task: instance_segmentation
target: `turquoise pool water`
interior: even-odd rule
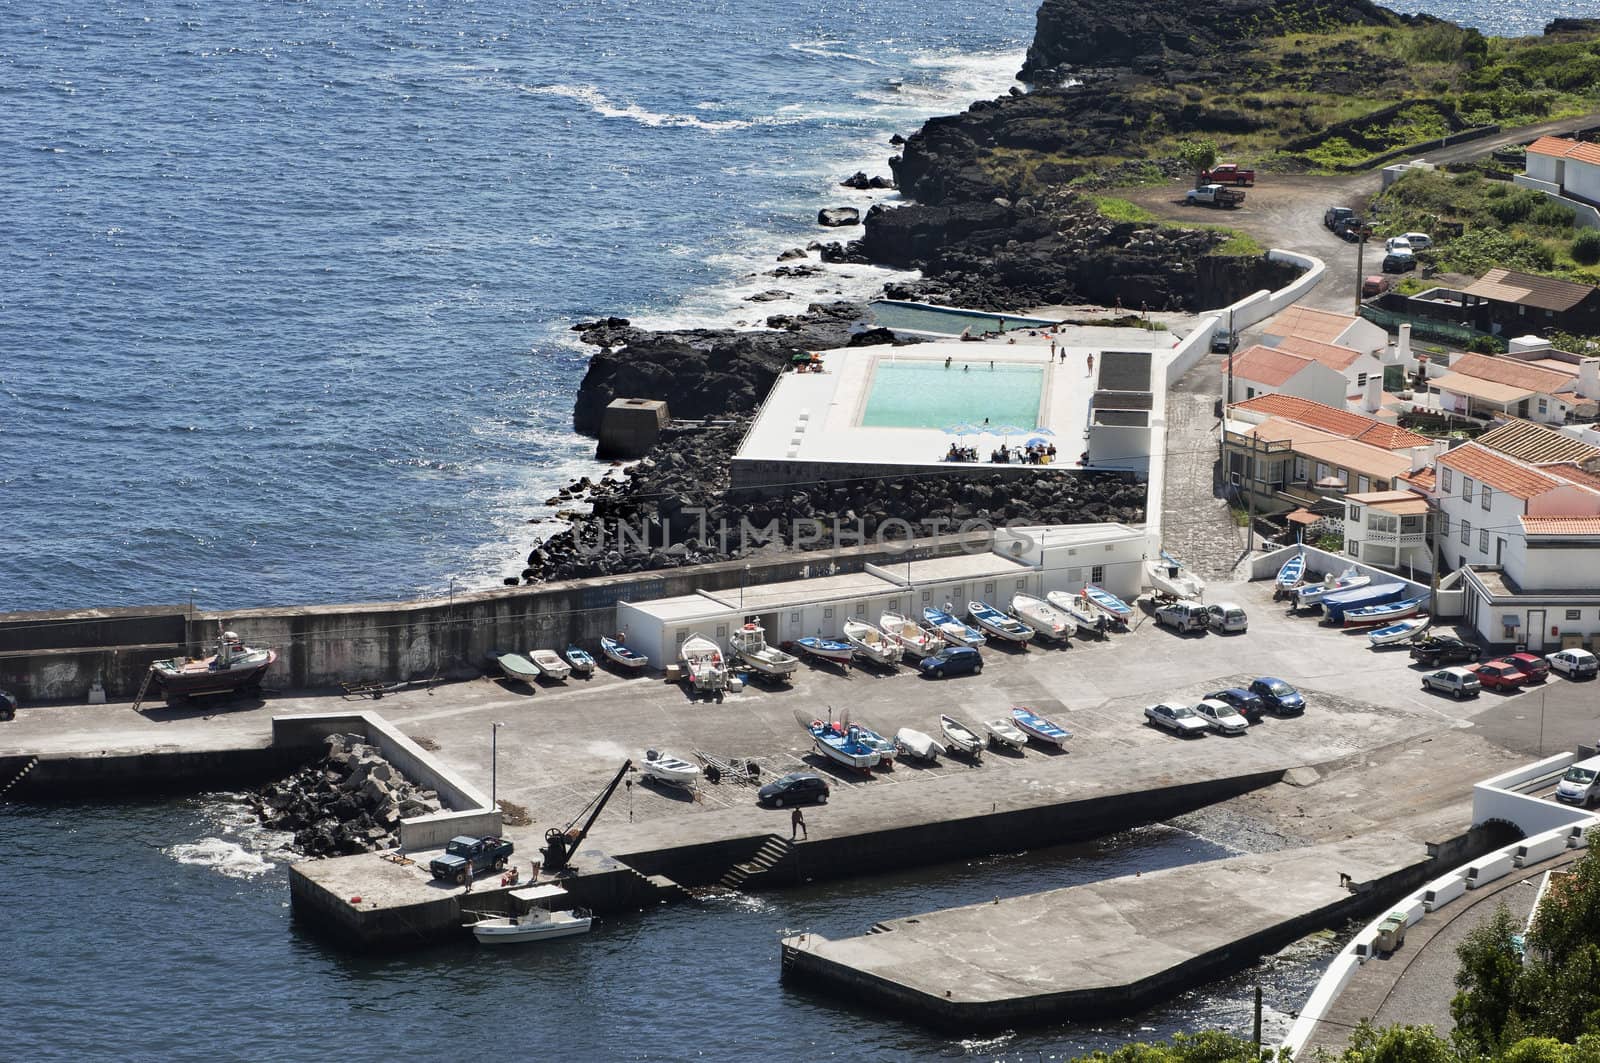
[[[880,361],[876,368],[868,401],[861,422],[861,426],[946,429],[962,423],[982,425],[986,418],[991,426],[1014,426],[1026,430],[1037,426],[1044,375],[1044,366],[998,363],[991,369],[987,358],[966,363],[957,360],[949,369],[940,363]]]

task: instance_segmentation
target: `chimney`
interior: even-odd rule
[[[1600,399],[1600,358],[1592,357],[1582,358],[1579,364],[1578,383],[1577,389],[1579,397],[1589,399]]]
[[[1382,407],[1382,397],[1383,377],[1381,372],[1368,375],[1362,403],[1362,410],[1369,416],[1375,416]]]
[[[1399,326],[1399,333],[1396,350],[1397,362],[1409,372],[1412,363],[1411,336],[1412,324],[1404,323]]]

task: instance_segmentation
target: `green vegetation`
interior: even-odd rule
[[[1102,195],[1088,196],[1100,215],[1112,223],[1127,223],[1157,225],[1168,228],[1207,230],[1223,234],[1226,238],[1208,253],[1224,257],[1257,257],[1265,254],[1265,248],[1251,235],[1223,225],[1203,223],[1185,223],[1162,221],[1146,209],[1125,199]]]
[[[1112,222],[1149,223],[1154,224],[1158,220],[1155,215],[1128,200],[1109,196],[1089,196],[1100,215]]]
[[[1178,157],[1196,177],[1197,182],[1200,174],[1214,166],[1218,159],[1216,141],[1208,137],[1178,141],[1177,152]]]
[[[1600,355],[1600,336],[1584,336],[1559,331],[1552,333],[1550,338],[1552,345],[1555,349],[1586,356]]]

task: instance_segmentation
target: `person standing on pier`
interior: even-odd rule
[[[791,841],[795,839],[797,830],[803,839],[808,840],[808,834],[803,814],[801,809],[796,808],[792,811],[791,818]]]

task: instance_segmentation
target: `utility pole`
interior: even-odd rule
[[[1262,1037],[1263,991],[1258,983],[1254,989],[1254,1010],[1253,1041],[1257,1056],[1259,1059]]]
[[[1436,497],[1429,497],[1428,504],[1429,531],[1432,545],[1431,585],[1430,589],[1429,612],[1431,616],[1438,617],[1438,603],[1437,598],[1440,580],[1441,548],[1441,524],[1440,517],[1442,510]]]
[[[1362,303],[1362,287],[1364,276],[1364,246],[1370,229],[1364,224],[1357,229],[1357,266],[1355,283],[1354,306],[1354,314],[1359,317]]]
[[[1257,433],[1259,426],[1250,435],[1250,455],[1245,478],[1247,505],[1246,547],[1245,552],[1247,558],[1253,552],[1255,500],[1257,470],[1256,463]]]

